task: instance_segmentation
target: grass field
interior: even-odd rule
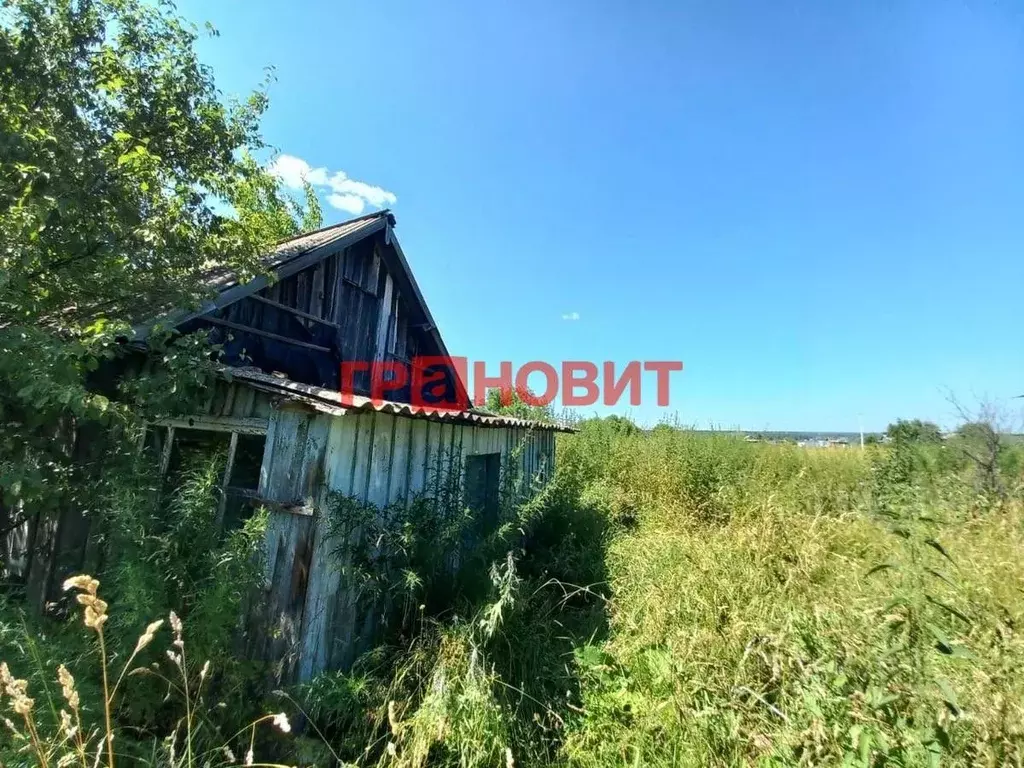
[[[998,494],[958,444],[874,446],[867,449],[815,450],[663,428],[645,434],[621,423],[591,421],[559,444],[559,473],[535,503],[513,510],[487,549],[489,556],[445,610],[423,610],[347,673],[330,673],[261,707],[285,710],[302,734],[256,731],[232,742],[225,726],[196,735],[196,758],[157,749],[135,751],[140,764],[177,765],[231,764],[212,733],[243,761],[245,742],[286,764],[427,766],[980,765],[1021,765],[1024,748],[1024,515],[1018,447],[998,456]],[[211,697],[204,710],[211,719],[232,720]],[[6,765],[24,745],[14,741],[3,756]]]

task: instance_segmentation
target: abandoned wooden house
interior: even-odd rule
[[[323,510],[335,493],[383,508],[432,492],[434,479],[455,473],[467,507],[480,516],[491,512],[503,474],[515,472],[522,495],[533,493],[552,474],[556,426],[482,413],[473,409],[441,410],[411,405],[407,391],[384,402],[358,396],[346,404],[339,395],[339,365],[344,360],[412,361],[416,356],[449,354],[394,233],[395,218],[384,210],[279,243],[265,261],[271,276],[240,284],[227,272],[210,276],[216,297],[196,311],[174,313],[167,322],[183,332],[208,329],[212,339],[224,347],[225,376],[213,388],[203,411],[161,421],[148,432],[164,471],[170,469],[191,442],[221,440],[227,452],[218,520],[226,527],[234,526],[258,504],[271,510],[266,537],[264,613],[272,625],[257,652],[267,658],[287,659],[282,680],[305,680],[322,670],[350,664],[370,617],[359,615],[357,596],[327,555],[329,533]],[[54,553],[68,537],[53,529],[48,547]],[[50,558],[38,556],[24,568],[41,568]],[[367,378],[355,382],[357,392],[367,393]],[[48,543],[35,534],[37,551]]]

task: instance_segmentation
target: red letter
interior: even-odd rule
[[[408,372],[404,363],[392,361],[376,362],[372,364],[371,389],[371,398],[375,406],[379,406],[384,400],[384,391],[390,391],[399,390],[409,382]],[[392,378],[385,379],[387,372],[393,374]]]
[[[356,372],[369,371],[370,367],[369,363],[365,361],[343,361],[340,365],[340,384],[339,388],[341,397],[341,405],[349,407],[354,406],[354,400],[353,395],[355,394],[354,379]]]
[[[547,363],[539,361],[533,361],[527,363],[518,370],[515,379],[515,388],[520,399],[528,405],[541,407],[551,403],[558,391],[558,374],[554,367]],[[528,379],[531,372],[542,372],[546,379],[546,387],[542,395],[534,396],[528,386]]]
[[[625,388],[629,385],[630,397],[629,401],[631,406],[637,406],[641,405],[640,392],[641,368],[639,361],[632,361],[627,364],[620,379],[616,383],[614,378],[615,370],[615,363],[607,360],[603,365],[605,394],[603,402],[607,407],[616,405]]]
[[[512,366],[510,361],[504,361],[500,363],[500,372],[498,378],[486,377],[485,363],[481,361],[475,361],[473,370],[474,404],[478,406],[486,406],[486,393],[488,388],[497,387],[501,393],[501,405],[507,405],[511,404],[512,374]]]
[[[657,402],[658,406],[667,406],[669,403],[669,373],[673,371],[683,371],[683,364],[681,361],[661,361],[657,362],[644,362],[644,369],[649,371],[652,370],[656,372],[657,376]]]
[[[411,403],[417,407],[447,410],[464,410],[469,407],[468,398],[465,394],[459,377],[465,378],[468,362],[466,358],[439,356],[419,356],[413,359],[413,369]],[[454,399],[448,399],[448,393],[451,388],[455,394]]]
[[[576,406],[584,406],[596,404],[599,396],[599,389],[596,383],[598,372],[597,366],[593,362],[583,361],[562,361],[562,405],[567,407]],[[580,396],[575,394],[576,388],[584,388],[587,394]],[[582,377],[575,375],[577,373],[583,373]]]

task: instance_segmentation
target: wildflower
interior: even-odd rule
[[[386,746],[386,750],[389,756],[393,758],[397,756],[397,748],[394,742],[389,741]]]
[[[506,746],[505,752],[506,764],[506,768],[515,768],[515,763],[513,758],[513,754],[510,748]]]
[[[72,739],[77,731],[70,714],[65,710],[62,709],[60,712],[61,728],[68,739]]]
[[[106,602],[96,596],[95,592],[92,591],[79,594],[76,598],[77,602],[85,607],[84,620],[85,626],[99,631],[108,618],[106,614],[108,606]],[[98,585],[95,579],[91,580]]]
[[[244,763],[245,766],[249,766],[253,765],[254,761],[254,753],[252,747],[250,747],[245,756]]]
[[[25,695],[15,698],[12,702],[12,708],[15,713],[24,716],[28,716],[34,706],[34,700]]]
[[[99,581],[90,576],[82,574],[71,577],[65,580],[63,584],[63,591],[67,592],[75,588],[79,589],[91,595],[96,596],[99,585]]]
[[[143,634],[138,639],[135,649],[136,654],[149,644],[154,638],[156,633],[164,623],[162,619],[149,624]]]
[[[17,715],[28,716],[34,705],[34,700],[27,696],[27,680],[14,678],[5,662],[0,662],[0,684],[3,688],[5,694],[11,698],[11,708]]]
[[[221,749],[225,757],[230,764],[236,762],[236,758],[234,754],[228,745],[223,745]]]
[[[290,732],[291,728],[290,724],[285,713],[281,712],[274,715],[272,721],[273,725],[283,732],[286,733]]]
[[[184,648],[183,635],[183,626],[181,620],[174,611],[171,611],[169,615],[169,621],[173,632],[175,636],[175,640],[173,641],[173,645],[179,648]]]
[[[57,672],[58,680],[62,687],[62,694],[73,711],[78,709],[79,705],[79,696],[75,686],[74,678],[62,663],[58,668]]]
[[[387,712],[389,724],[393,734],[398,735],[400,724],[397,715],[397,711],[395,700],[390,700],[388,704],[388,708]]]

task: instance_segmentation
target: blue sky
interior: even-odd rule
[[[277,67],[263,133],[281,152],[324,170],[325,215],[338,221],[358,208],[357,197],[394,208],[398,235],[451,352],[486,361],[683,360],[685,371],[674,375],[670,408],[657,408],[651,378],[642,407],[617,409],[649,423],[671,414],[696,426],[839,430],[880,429],[899,416],[955,421],[945,394],[1000,399],[1024,393],[1024,257],[1024,13],[1020,5],[954,2],[831,3],[419,2],[190,2],[179,7],[191,21],[212,21],[222,35],[200,46],[225,94],[243,94],[259,83],[265,65]]]

